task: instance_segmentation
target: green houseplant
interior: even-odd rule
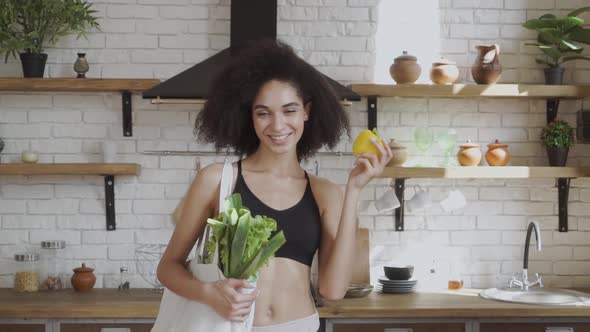
[[[565,121],[561,120],[554,120],[544,127],[541,134],[541,140],[547,151],[550,166],[565,166],[569,149],[575,143],[574,132],[573,128]]]
[[[521,25],[527,29],[538,31],[537,43],[526,43],[526,45],[533,45],[538,47],[544,54],[536,58],[536,62],[548,66],[545,70],[545,76],[546,84],[561,84],[563,76],[564,70],[561,64],[568,61],[580,59],[586,60],[590,60],[590,57],[581,55],[584,49],[584,46],[590,44],[590,30],[583,27],[585,21],[577,16],[587,11],[590,11],[590,7],[584,7],[571,12],[564,17],[558,17],[552,14],[545,14],[536,19],[532,19],[528,20]]]
[[[0,55],[4,55],[6,63],[11,55],[15,57],[19,54],[23,67],[24,77],[43,77],[47,54],[43,53],[45,45],[54,45],[60,37],[70,34],[77,34],[78,39],[91,29],[99,27],[92,5],[85,0],[1,0],[0,5]]]

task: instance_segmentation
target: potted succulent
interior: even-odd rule
[[[545,78],[546,84],[561,84],[563,76],[564,70],[561,64],[568,61],[579,59],[590,60],[590,57],[581,55],[584,49],[584,46],[590,44],[590,30],[583,27],[584,23],[583,19],[576,16],[587,11],[590,11],[590,7],[584,7],[571,12],[564,17],[558,17],[552,14],[545,14],[536,19],[529,19],[521,25],[530,30],[534,30],[538,32],[537,43],[526,43],[526,45],[533,45],[538,47],[543,52],[543,56],[536,57],[536,62],[548,66],[545,70]]]
[[[93,28],[100,28],[95,15],[97,11],[92,9],[92,5],[85,0],[0,0],[0,55],[4,55],[6,63],[10,56],[16,57],[19,53],[23,69],[24,77],[43,77],[47,54],[43,53],[45,45],[54,45],[60,37],[74,33],[84,37],[86,32]]]
[[[550,166],[564,166],[566,165],[569,148],[574,145],[575,141],[573,128],[565,121],[561,120],[554,120],[547,125],[542,131],[541,136],[542,143],[546,147]]]

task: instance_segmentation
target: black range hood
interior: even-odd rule
[[[230,47],[205,60],[150,89],[143,92],[143,99],[207,99],[210,83],[212,79],[225,65],[231,57],[239,53],[240,46],[245,42],[262,38],[269,38],[276,39],[277,15],[277,0],[231,0],[231,24]],[[327,80],[341,99],[356,101],[361,99],[359,95],[332,79],[324,75]]]

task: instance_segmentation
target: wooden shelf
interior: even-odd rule
[[[465,167],[459,166],[457,167],[442,167],[438,168],[434,167],[386,167],[381,177],[390,178],[450,178],[455,179],[478,178],[565,178],[590,177],[590,167],[538,167],[516,166],[505,166],[501,167],[483,166]]]
[[[363,96],[392,97],[450,97],[455,98],[459,97],[468,98],[484,97],[507,98],[556,98],[571,99],[590,98],[590,86],[554,85],[499,84],[485,85],[467,85],[463,84],[445,85],[415,84],[384,85],[374,84],[353,84],[351,87],[353,91]]]
[[[129,163],[104,164],[100,163],[38,163],[34,164],[18,163],[10,163],[6,164],[0,164],[0,175],[139,175],[141,167],[139,164]]]
[[[151,88],[161,82],[157,79],[97,79],[89,78],[85,79],[69,78],[0,78],[0,91],[47,91],[70,92],[120,92],[125,91],[138,93]]]

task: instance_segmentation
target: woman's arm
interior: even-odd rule
[[[320,295],[327,299],[334,300],[343,298],[347,290],[352,273],[352,268],[355,263],[353,259],[355,255],[355,241],[358,198],[365,185],[373,178],[381,173],[393,155],[388,145],[384,147],[374,142],[380,152],[379,158],[373,154],[364,154],[355,159],[355,165],[349,176],[344,196],[337,185],[327,182],[323,187],[322,193],[324,209],[322,216],[322,235],[319,253],[319,274],[318,278]]]
[[[245,295],[240,294],[237,289],[250,287],[245,280],[230,279],[213,283],[206,283],[193,278],[191,272],[186,269],[185,262],[198,237],[202,234],[208,217],[211,217],[216,209],[219,196],[219,185],[223,164],[214,164],[202,169],[195,178],[186,196],[183,210],[166,250],[163,255],[158,266],[157,275],[160,282],[170,290],[179,295],[209,305],[223,317],[230,320],[243,320],[243,316],[249,312],[251,304],[255,298],[256,292]]]

